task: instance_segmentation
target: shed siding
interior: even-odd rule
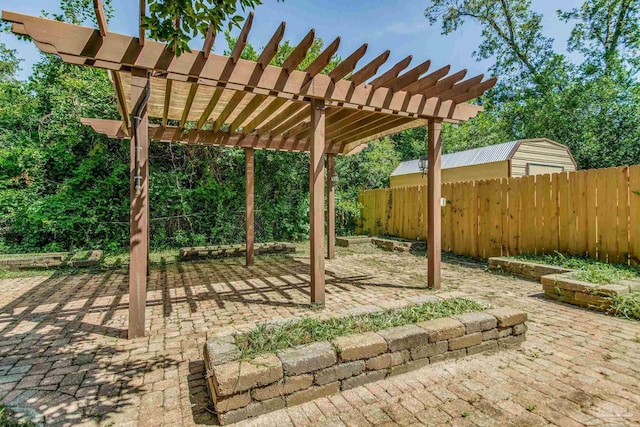
[[[509,168],[508,161],[502,161],[476,165],[451,168],[442,170],[442,182],[445,183],[498,178],[504,178],[509,176]],[[422,185],[427,185],[427,178],[425,174],[424,178],[419,172],[412,174],[408,174],[395,176],[391,176],[390,181],[390,187],[396,187]]]
[[[568,151],[566,148],[543,140],[537,140],[535,141],[523,141],[512,157],[511,164],[511,176],[516,177],[526,176],[527,172],[527,163],[532,163],[544,165],[551,165],[563,167],[565,172],[575,171],[576,168]]]

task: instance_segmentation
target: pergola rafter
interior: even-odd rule
[[[368,141],[408,129],[429,124],[429,286],[439,288],[439,234],[440,131],[442,122],[461,122],[475,117],[483,107],[467,103],[497,84],[495,78],[484,80],[482,75],[465,80],[466,70],[451,74],[449,65],[428,74],[432,61],[427,60],[408,70],[413,56],[403,59],[384,72],[378,73],[391,55],[387,50],[358,69],[367,49],[366,43],[351,53],[327,74],[322,74],[339,50],[340,38],[336,38],[303,70],[298,71],[315,39],[315,30],[310,30],[279,67],[271,64],[283,39],[286,23],[279,25],[255,62],[241,58],[255,17],[252,11],[246,19],[231,54],[224,56],[211,52],[216,35],[214,25],[209,26],[201,51],[184,52],[179,56],[165,44],[146,39],[142,27],[137,38],[109,32],[101,0],[94,0],[99,29],[95,29],[6,11],[2,11],[2,19],[11,23],[13,33],[29,36],[41,51],[57,55],[66,63],[108,70],[113,84],[121,120],[83,119],[83,123],[110,138],[131,139],[131,256],[129,282],[131,300],[129,337],[144,336],[144,316],[148,246],[148,141],[240,148],[245,150],[247,221],[246,227],[247,265],[253,264],[254,149],[308,152],[310,159],[309,186],[310,190],[311,300],[316,303],[324,303],[324,191],[328,187],[328,257],[332,258],[335,229],[332,178],[335,155],[351,155],[363,151]],[[146,14],[146,1],[140,0],[140,23]],[[330,173],[325,182],[325,159]],[[159,125],[149,125],[149,119],[158,119]]]

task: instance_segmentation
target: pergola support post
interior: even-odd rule
[[[324,241],[324,162],[325,140],[325,104],[323,100],[311,99],[311,131],[310,164],[310,266],[311,292],[311,303],[324,305],[325,299]]]
[[[254,162],[254,148],[245,148],[245,162],[246,184],[246,266],[248,267],[254,265],[254,244],[255,240],[254,233],[254,178],[255,173]]]
[[[442,120],[432,118],[428,120],[428,229],[427,255],[428,259],[428,286],[433,289],[440,289],[441,285],[441,172],[441,134]]]
[[[335,259],[335,241],[336,237],[335,232],[335,191],[333,177],[335,174],[335,154],[327,154],[326,164],[327,170],[327,180],[326,178],[327,191],[327,259]]]
[[[134,110],[132,123],[135,128],[134,133],[135,137],[131,138],[130,147],[130,156],[131,160],[130,169],[130,254],[129,277],[129,322],[128,335],[129,339],[145,336],[145,317],[149,245],[149,197],[148,164],[149,133],[148,128],[148,110],[145,102],[137,118]],[[146,94],[148,79],[147,72],[144,70],[132,69],[131,94],[135,104],[143,103]]]

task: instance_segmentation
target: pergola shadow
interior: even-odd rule
[[[254,266],[245,267],[240,259],[155,265],[150,268],[147,309],[152,310],[162,306],[162,318],[167,319],[173,316],[177,306],[186,307],[191,314],[224,310],[231,304],[247,306],[267,306],[277,308],[312,309],[313,305],[309,301],[311,285],[309,275],[308,264],[287,256],[265,256],[258,259]],[[55,327],[74,331],[77,336],[95,334],[113,338],[123,338],[128,335],[122,321],[128,309],[128,281],[126,272],[118,269],[77,275],[64,273],[52,275],[6,305],[0,308],[0,321],[4,326],[0,334],[0,340],[7,340],[20,331],[22,319],[27,314],[38,330]],[[340,274],[327,269],[327,295],[364,291],[375,288],[416,289],[416,286],[398,284],[375,280],[373,275]]]

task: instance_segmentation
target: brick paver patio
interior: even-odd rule
[[[216,425],[216,420],[208,403],[201,351],[207,335],[231,328],[242,329],[255,322],[298,316],[327,317],[339,310],[372,303],[390,308],[403,300],[430,292],[419,286],[426,282],[426,262],[423,257],[368,249],[339,249],[337,260],[328,262],[327,305],[323,311],[309,307],[307,258],[262,257],[253,268],[246,269],[239,260],[159,265],[151,269],[147,314],[148,338],[126,341],[127,307],[127,279],[124,271],[112,270],[100,273],[0,280],[0,403],[43,415],[48,422],[71,425]],[[500,306],[520,307],[530,314],[528,340],[521,348],[439,364],[261,417],[249,423],[256,426],[351,425],[447,425],[466,426],[515,425],[640,425],[640,324],[552,302],[541,297],[539,284],[486,273],[482,265],[449,262],[444,264],[443,291],[460,291]]]

